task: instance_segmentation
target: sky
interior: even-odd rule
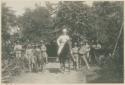
[[[7,6],[11,7],[10,8],[14,10],[16,15],[22,15],[24,12],[25,8],[29,8],[33,9],[35,7],[35,3],[39,4],[39,3],[43,6],[45,6],[45,1],[48,1],[46,0],[2,0],[2,2],[5,2]],[[59,0],[49,0],[49,2],[54,3],[58,3]],[[90,3],[90,1],[85,3],[89,4],[87,5],[91,5],[92,4],[92,0]],[[60,1],[61,1],[62,0],[60,0]]]

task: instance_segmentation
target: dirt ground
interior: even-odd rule
[[[70,72],[67,70],[64,72],[62,72],[58,69],[60,68],[59,63],[48,63],[46,66],[44,71],[42,72],[33,73],[35,72],[30,73],[32,72],[23,73],[18,76],[17,76],[12,79],[12,83],[54,83],[52,84],[58,83],[62,83],[60,84],[65,83],[84,83],[88,82],[88,79],[91,80],[98,78],[98,76],[95,71],[95,70],[99,70],[99,67],[94,67],[96,66],[90,67],[92,68],[88,70],[86,67],[87,66],[85,66],[79,70],[78,71],[72,70]]]

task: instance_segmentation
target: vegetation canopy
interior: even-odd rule
[[[24,13],[20,16],[16,16],[13,11],[10,7],[6,6],[6,3],[2,3],[2,54],[2,59],[8,59],[8,60],[12,57],[11,54],[13,51],[13,46],[15,42],[15,41],[20,40],[21,44],[25,44],[28,40],[30,43],[35,42],[40,42],[40,40],[44,40],[48,42],[55,41],[60,34],[63,28],[63,26],[67,27],[68,30],[73,42],[78,42],[84,39],[86,39],[90,41],[94,40],[102,43],[103,48],[107,48],[112,49],[112,53],[116,45],[116,47],[115,56],[116,60],[120,60],[118,62],[119,65],[123,65],[123,14],[123,6],[124,6],[122,1],[114,1],[116,2],[110,1],[97,1],[93,2],[92,6],[87,5],[85,2],[79,1],[61,1],[56,4],[50,3],[51,2],[46,2],[46,6],[44,7],[40,5],[36,4],[34,9],[26,8]],[[122,30],[120,34],[120,29]]]

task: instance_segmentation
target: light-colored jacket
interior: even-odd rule
[[[78,54],[78,53],[79,48],[78,47],[74,47],[73,49],[72,47],[72,53],[75,54],[73,53]]]
[[[58,51],[57,54],[59,55],[61,52],[65,44],[68,40],[70,40],[69,36],[67,35],[61,35],[57,40],[58,47]]]
[[[90,51],[90,47],[85,45],[81,47],[79,51],[79,54],[81,54],[85,55]]]
[[[68,39],[69,40],[70,39],[68,35],[61,35],[57,40],[58,47],[59,46],[64,46]]]

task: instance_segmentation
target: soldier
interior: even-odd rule
[[[17,59],[21,58],[22,45],[18,42],[20,41],[17,41],[14,47],[15,55],[16,53],[16,58],[19,58]]]
[[[67,41],[71,39],[70,38],[68,34],[67,33],[67,29],[63,29],[62,31],[62,35],[59,36],[57,40],[58,49],[57,54],[58,55],[57,60],[59,60],[61,65],[61,68],[63,68],[63,63],[62,65],[63,61],[61,57],[60,58],[60,53],[61,53],[64,46]]]
[[[83,60],[87,66],[88,69],[90,69],[89,62],[88,64],[87,57],[87,53],[91,50],[86,46],[85,42],[83,43],[82,44],[82,45],[79,51],[79,54],[82,56],[80,56],[82,60],[83,58]]]
[[[17,65],[21,64],[21,61],[19,61],[23,59],[21,59],[22,55],[22,46],[19,41],[17,41],[14,47],[14,50],[16,58]]]
[[[70,41],[70,38],[67,34],[67,29],[63,29],[62,31],[62,35],[59,36],[57,40],[58,50],[57,55],[58,53],[58,57],[59,56],[65,44],[69,39]]]
[[[57,54],[59,55],[60,54],[62,49],[67,41],[70,39],[68,35],[67,34],[67,29],[63,29],[62,32],[62,36],[61,34],[57,40],[58,48],[59,46]]]
[[[43,65],[42,61],[43,63],[42,59],[43,61],[40,48],[39,44],[36,44],[34,48],[34,58],[35,64],[34,62],[35,70],[38,71],[38,70],[41,71],[42,69],[42,65]]]
[[[28,69],[31,73],[32,69],[32,64],[31,66],[32,63],[33,51],[32,45],[30,44],[28,44],[26,50],[26,60],[28,63]]]
[[[89,54],[90,50],[90,46],[86,40],[86,44],[85,42],[86,45],[87,55],[86,54],[87,59],[91,60],[90,59],[90,52]]]
[[[75,45],[73,49],[72,47],[72,50],[74,58],[74,63],[75,65],[74,64],[76,71],[78,68],[79,64],[78,59],[79,61],[79,57],[78,52],[79,50],[77,42],[75,42],[74,45]]]
[[[97,42],[96,47],[96,49],[101,49],[101,47],[102,47],[100,42]]]
[[[43,57],[45,64],[49,63],[48,62],[48,60],[47,49],[45,45],[43,40],[39,41],[41,42],[41,54]]]
[[[90,54],[89,52],[90,56],[89,61],[91,64],[95,64],[96,63],[95,56],[95,52],[96,44],[95,40],[92,40],[90,44]]]

